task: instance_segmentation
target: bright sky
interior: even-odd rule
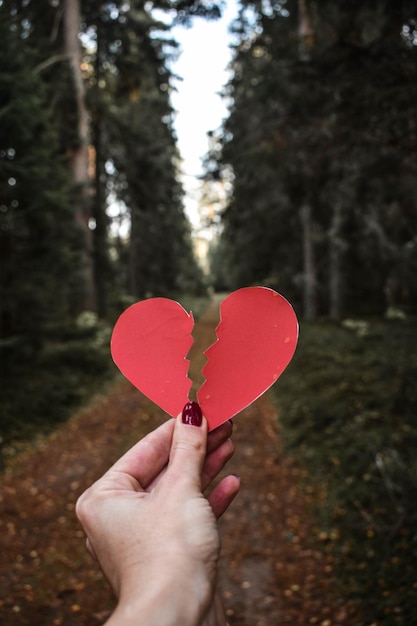
[[[196,225],[198,221],[196,210],[196,197],[199,184],[195,177],[202,172],[201,161],[208,148],[207,132],[218,128],[227,114],[226,107],[219,94],[228,77],[227,68],[230,58],[228,27],[237,14],[237,2],[233,0],[228,1],[221,20],[211,21],[196,17],[191,28],[176,27],[173,31],[173,37],[179,42],[181,54],[178,60],[172,67],[174,73],[182,77],[183,81],[176,81],[177,92],[172,93],[172,104],[177,113],[174,126],[177,134],[179,148],[183,162],[184,177],[183,181],[186,192],[186,209],[192,224]]]

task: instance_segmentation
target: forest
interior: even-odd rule
[[[240,19],[235,25],[239,41],[232,60],[233,76],[224,93],[230,102],[230,114],[207,160],[208,176],[231,179],[232,194],[222,217],[224,229],[218,252],[219,281],[234,286],[260,281],[276,286],[298,304],[307,320],[324,315],[336,320],[348,315],[380,315],[391,307],[415,313],[416,297],[415,183],[415,138],[416,116],[415,99],[416,55],[414,2],[377,2],[310,2],[262,3],[244,3]]]
[[[115,373],[109,354],[110,331],[119,314],[134,301],[161,296],[177,299],[198,318],[214,293],[226,293],[244,286],[263,285],[277,290],[293,304],[301,324],[300,347],[293,364],[272,396],[283,414],[280,425],[286,449],[311,471],[310,481],[327,486],[330,504],[316,514],[338,539],[325,544],[340,566],[341,593],[363,602],[363,625],[411,624],[415,601],[417,463],[416,459],[417,359],[412,348],[417,338],[417,3],[412,0],[240,0],[232,29],[230,77],[222,92],[229,112],[221,127],[212,129],[201,182],[202,226],[213,234],[205,266],[200,266],[195,250],[195,236],[185,212],[185,191],[181,182],[181,158],[174,127],[172,60],[179,50],[171,31],[175,25],[218,19],[225,3],[208,0],[0,0],[0,387],[0,470],[38,438],[59,428],[74,411],[112,383]]]

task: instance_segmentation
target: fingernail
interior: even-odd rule
[[[188,402],[184,407],[182,414],[182,422],[189,425],[196,426],[201,426],[202,422],[202,412],[200,407],[197,402]]]

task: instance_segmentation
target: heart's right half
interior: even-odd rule
[[[285,298],[273,290],[265,287],[249,287],[236,290],[220,304],[220,322],[216,328],[217,340],[204,353],[208,360],[202,371],[205,381],[197,393],[197,398],[211,430],[229,419],[248,406],[272,386],[287,366],[295,351],[298,339],[298,322],[293,308]]]

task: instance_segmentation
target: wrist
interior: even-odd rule
[[[160,570],[154,575],[149,577],[146,582],[140,577],[135,583],[131,583],[126,587],[122,587],[117,607],[104,626],[136,626],[141,623],[150,626],[195,626],[200,623],[211,603],[213,592],[205,580],[198,583],[198,577],[191,573],[188,577],[177,571],[170,576],[163,564]]]

